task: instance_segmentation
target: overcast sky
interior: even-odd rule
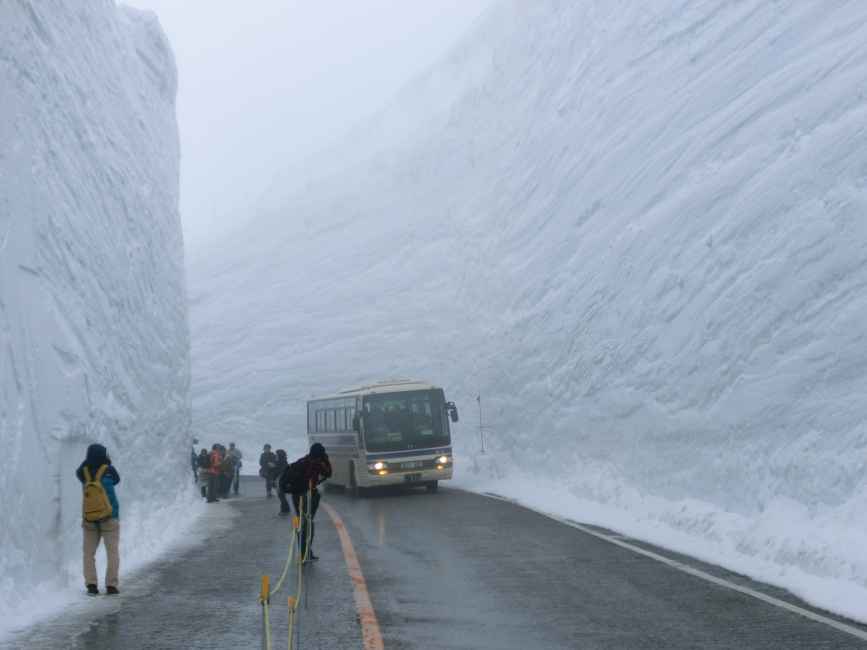
[[[344,0],[340,1],[258,0],[244,4],[235,0],[127,0],[134,6],[155,10],[173,46],[179,70],[178,112],[182,150],[181,209],[189,245],[209,239],[224,222],[242,217],[246,208],[263,192],[280,166],[309,154],[388,101],[410,79],[443,56],[492,0]]]

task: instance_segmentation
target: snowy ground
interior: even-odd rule
[[[50,0],[36,3],[0,3],[0,439],[5,461],[0,481],[5,523],[0,529],[0,631],[24,623],[81,592],[80,488],[73,474],[91,441],[105,444],[121,475],[122,573],[127,573],[185,534],[195,511],[186,449],[189,433],[189,341],[182,241],[178,205],[178,145],[174,108],[176,77],[171,51],[153,15],[117,7],[113,0],[79,3]]]
[[[414,376],[442,384],[465,416],[456,438],[465,455],[475,450],[475,395],[482,392],[500,479],[461,477],[462,482],[518,492],[528,501],[713,558],[793,589],[815,602],[867,621],[866,450],[867,351],[863,323],[867,318],[867,95],[867,4],[856,2],[564,2],[526,3],[515,0],[496,6],[448,59],[406,90],[380,118],[359,128],[357,136],[284,179],[251,224],[190,260],[195,430],[254,448],[304,436],[304,399],[367,378]]]

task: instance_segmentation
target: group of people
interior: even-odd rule
[[[232,492],[238,497],[243,454],[236,446],[234,442],[230,442],[228,448],[219,443],[213,444],[210,452],[204,447],[196,454],[195,447],[199,440],[194,439],[191,454],[191,461],[194,479],[199,486],[202,497],[210,503],[217,502],[221,498],[228,498]]]
[[[108,560],[105,578],[106,594],[118,595],[120,522],[119,517],[119,504],[115,489],[120,481],[120,476],[103,445],[93,444],[88,447],[85,459],[76,470],[76,476],[82,485],[83,568],[86,591],[91,595],[99,594],[95,557],[100,541],[104,544]],[[291,514],[288,495],[296,513],[304,522],[301,537],[301,554],[307,559],[317,559],[312,551],[313,522],[320,500],[318,486],[332,476],[332,469],[324,446],[314,442],[308,454],[289,464],[285,450],[272,453],[270,445],[266,445],[260,457],[260,475],[266,480],[266,497],[272,497],[275,488],[280,501],[280,515]],[[194,476],[201,489],[201,494],[211,503],[229,495],[232,490],[238,496],[242,453],[232,442],[227,448],[217,442],[209,452],[203,447],[197,455],[194,447],[191,453],[191,462]]]
[[[274,452],[270,444],[265,444],[259,459],[259,476],[265,480],[266,498],[273,498],[273,491],[276,486],[280,476],[288,464],[287,452],[283,449],[279,449]]]

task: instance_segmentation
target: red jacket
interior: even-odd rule
[[[213,450],[210,455],[210,466],[208,470],[212,474],[219,475],[221,471],[222,454],[217,450]]]

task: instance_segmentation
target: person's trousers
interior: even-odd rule
[[[280,512],[285,513],[291,512],[291,510],[287,499],[286,494],[278,484],[277,488],[277,492],[281,505]]]
[[[302,510],[307,510],[307,504],[308,492],[298,493],[292,492],[292,500],[297,515],[301,516]],[[321,496],[318,490],[314,490],[312,493],[312,497],[310,505],[310,510],[309,514],[311,519],[315,517],[320,502]]]
[[[120,526],[118,519],[113,518],[96,523],[86,521],[82,522],[83,536],[83,569],[85,584],[98,584],[95,556],[101,539],[102,540],[107,554],[107,566],[105,580],[105,585],[117,587],[119,578],[119,548]]]
[[[307,545],[308,539],[312,550],[315,533],[315,525],[314,518],[318,508],[321,497],[319,491],[312,491],[312,497],[308,506],[308,492],[300,493],[292,493],[292,500],[296,513],[301,519],[301,529],[300,550],[302,557],[306,557],[307,553]],[[307,530],[307,515],[309,515],[309,533]],[[307,511],[309,507],[309,514]]]
[[[218,494],[218,476],[210,472],[208,476],[207,497],[207,502],[216,502]]]
[[[236,496],[239,492],[240,468],[236,467],[234,470],[233,479],[233,491]]]

